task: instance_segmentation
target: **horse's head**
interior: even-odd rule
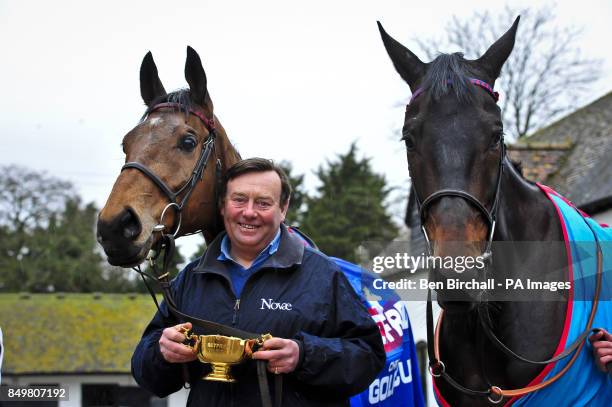
[[[493,85],[512,50],[519,19],[517,18],[512,27],[477,60],[465,60],[461,54],[441,55],[429,63],[423,63],[417,56],[386,33],[379,23],[379,28],[386,49],[397,71],[410,87],[413,95],[406,109],[403,133],[413,187],[420,205],[423,230],[430,243],[431,254],[444,258],[450,257],[454,259],[469,257],[477,258],[488,252],[493,235],[499,188],[505,155],[501,115]],[[482,281],[484,273],[477,266],[459,273],[454,267],[442,266],[435,269],[431,278],[444,283],[451,279]],[[444,308],[470,309],[474,304],[471,294],[439,290],[438,301]],[[453,300],[468,300],[459,302]]]
[[[161,232],[178,236],[202,230],[208,238],[213,237],[222,227],[222,222],[217,222],[216,184],[222,172],[239,159],[213,112],[213,105],[207,89],[207,80],[199,55],[188,46],[185,68],[185,76],[190,88],[167,94],[158,76],[157,68],[150,52],[144,57],[140,71],[141,95],[147,107],[145,114],[138,125],[126,134],[122,143],[126,161],[99,216],[98,225],[98,240],[104,249],[111,264],[122,266],[138,265],[159,240]]]

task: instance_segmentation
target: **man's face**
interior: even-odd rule
[[[231,241],[232,255],[237,255],[241,257],[253,257],[258,255],[273,239],[280,225],[284,221],[287,210],[288,204],[282,207],[280,203],[281,185],[280,176],[274,171],[248,173],[237,177],[229,181],[221,212],[224,218],[224,224],[228,235]]]

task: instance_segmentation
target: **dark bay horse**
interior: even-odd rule
[[[430,63],[423,63],[415,54],[388,35],[379,23],[379,28],[384,44],[396,70],[412,90],[412,98],[406,109],[402,138],[406,146],[409,170],[419,206],[423,229],[432,256],[479,256],[488,262],[484,272],[472,271],[460,274],[442,267],[430,271],[430,281],[447,283],[451,279],[483,282],[489,277],[540,280],[544,274],[549,281],[568,281],[568,255],[564,241],[564,231],[555,206],[539,185],[526,181],[506,156],[500,110],[493,86],[513,48],[519,21],[518,17],[512,27],[477,60],[465,60],[461,53],[440,55]],[[440,402],[463,406],[480,406],[503,402],[521,403],[534,393],[523,399],[512,399],[523,394],[521,390],[542,380],[543,371],[552,367],[545,361],[562,352],[571,305],[567,293],[550,291],[522,300],[488,300],[504,293],[496,286],[488,291],[483,289],[475,295],[438,290],[437,299],[444,313],[436,333],[436,349],[430,349],[431,368]],[[491,242],[552,242],[544,253],[536,243],[525,250],[512,249],[498,250]],[[527,363],[513,356],[508,350],[540,364]],[[590,356],[586,349],[578,350],[583,358]],[[585,333],[577,343],[583,345]],[[482,322],[484,314],[489,325]]]
[[[222,173],[241,158],[230,142],[213,109],[213,103],[207,88],[207,80],[199,55],[191,47],[187,47],[185,75],[189,88],[167,94],[160,80],[156,66],[150,51],[143,59],[140,71],[140,83],[141,95],[147,107],[145,114],[137,126],[124,137],[122,145],[126,158],[126,162],[99,217],[97,228],[98,238],[111,264],[124,267],[138,265],[144,260],[150,249],[158,244],[162,232],[176,237],[201,231],[208,243],[224,228],[218,218],[216,189]]]

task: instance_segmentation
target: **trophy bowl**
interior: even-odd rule
[[[231,365],[240,363],[246,357],[245,350],[247,344],[247,340],[238,338],[219,335],[200,335],[198,339],[197,356],[201,362],[211,364],[212,371],[203,377],[204,380],[228,382],[235,382],[236,380],[231,375],[229,371]]]
[[[231,365],[238,364],[244,360],[252,357],[252,353],[268,339],[273,337],[269,334],[265,334],[256,339],[244,339],[221,335],[195,335],[186,329],[182,328],[180,330],[186,337],[184,344],[190,347],[197,355],[201,363],[210,363],[213,371],[201,378],[205,380],[225,382],[234,382],[237,380],[232,377],[229,371]]]

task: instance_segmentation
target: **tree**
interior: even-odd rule
[[[0,167],[0,225],[11,231],[20,233],[26,230],[32,230],[39,227],[43,227],[53,214],[62,209],[68,199],[76,194],[72,185],[68,182],[22,167],[11,165]]]
[[[95,240],[94,229],[98,211],[93,202],[84,206],[71,183],[23,167],[9,166],[0,168],[0,290],[41,292],[56,291],[72,292],[113,291],[128,291],[134,287],[124,273],[119,273],[116,269],[106,268]]]
[[[317,190],[319,195],[306,198],[308,210],[304,213],[302,228],[317,244],[324,253],[351,261],[358,261],[357,250],[365,241],[391,241],[397,234],[398,229],[387,212],[385,201],[391,190],[387,186],[384,176],[374,173],[368,158],[357,159],[357,146],[353,143],[346,154],[337,156],[337,161],[328,161],[326,168],[320,166],[316,173],[321,183]]]
[[[560,115],[578,106],[593,82],[601,77],[601,61],[582,57],[577,42],[581,30],[575,27],[560,27],[556,25],[553,8],[549,6],[538,9],[517,10],[507,6],[500,14],[493,14],[487,11],[478,11],[464,21],[454,16],[447,25],[445,37],[426,40],[415,39],[429,59],[434,59],[438,51],[463,51],[467,59],[479,58],[500,35],[500,31],[511,26],[516,16],[521,15],[521,20],[513,51],[503,68],[500,78],[496,81],[496,88],[503,90],[500,100],[504,125],[511,136],[521,138],[527,136]]]
[[[96,251],[96,243],[94,233],[94,225],[97,218],[97,209],[92,203],[83,206],[77,196],[66,199],[63,211],[51,214],[45,227],[38,227],[28,233],[28,239],[25,246],[27,253],[19,259],[19,267],[25,279],[18,286],[24,290],[36,292],[54,291],[67,292],[81,292],[104,291],[105,283],[102,266],[103,259],[100,253]]]
[[[303,182],[304,178],[304,174],[296,175],[293,172],[293,167],[291,163],[283,160],[279,165],[285,172],[289,179],[292,189],[289,207],[287,214],[285,224],[290,225],[298,226],[301,224],[304,211],[303,207],[306,202],[307,194],[304,190]]]

